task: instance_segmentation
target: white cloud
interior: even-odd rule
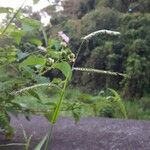
[[[16,8],[16,9],[20,7],[22,5],[23,1],[24,0],[0,0],[0,6],[3,7],[9,7]],[[26,0],[25,5],[27,5],[32,6],[33,4],[32,0]]]
[[[24,6],[32,6],[33,11],[35,12],[40,11],[40,10],[54,2],[56,0],[49,0],[51,2],[49,3],[48,0],[44,0],[40,0],[37,4],[33,5],[33,0],[26,0],[24,4]],[[23,4],[24,0],[0,0],[0,7],[10,7],[16,9],[17,9]],[[42,18],[41,21],[43,24],[44,22],[44,25],[48,24],[50,19],[50,15],[49,17],[48,14],[46,14],[40,13]],[[1,23],[2,19],[4,19],[6,15],[4,14],[0,14],[0,21]]]
[[[36,4],[34,6],[33,1],[34,0],[26,0],[24,4],[24,6],[31,6],[33,11],[35,12],[40,12],[40,16],[41,14],[41,22],[45,25],[47,25],[50,21],[51,16],[50,16],[45,12],[41,12],[40,11],[40,10],[53,3],[56,0],[41,0]],[[16,9],[17,9],[23,4],[24,0],[0,0],[0,7],[10,7]],[[1,23],[4,18],[5,18],[6,14],[0,14],[0,21]],[[58,6],[56,7],[57,11],[60,11],[64,9],[60,6]],[[58,4],[61,5],[61,2]]]
[[[33,10],[34,11],[38,11],[43,8],[49,5],[50,3],[49,4],[48,0],[41,0],[35,5],[33,5],[33,0],[26,0],[24,4],[24,6],[32,6]],[[15,9],[19,8],[22,4],[23,4],[24,0],[0,0],[0,6],[3,7],[11,7]],[[53,2],[53,0],[50,0],[50,2]]]

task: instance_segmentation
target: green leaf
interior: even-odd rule
[[[57,84],[61,83],[63,81],[59,78],[54,78],[52,81],[52,83]]]
[[[38,83],[49,83],[50,81],[48,80],[50,79],[40,75],[35,75],[34,78],[34,80]]]
[[[30,90],[28,91],[30,95],[41,101],[41,99],[39,95],[34,91],[32,90]]]
[[[11,33],[15,31],[16,30],[16,26],[13,24],[9,24],[8,29],[7,27],[6,33],[7,33],[11,35]]]
[[[117,108],[118,106],[121,112],[125,119],[126,118],[127,120],[127,113],[124,105],[122,101],[120,96],[115,90],[108,88],[109,92],[110,90],[111,92],[114,96],[114,101],[113,101],[116,105]]]
[[[27,79],[28,78],[33,78],[35,75],[35,73],[33,69],[29,67],[25,67],[20,65],[21,70],[20,68],[22,75],[23,76]],[[23,68],[22,69],[22,67],[23,67]]]
[[[26,52],[19,51],[18,53],[17,51],[17,60],[19,61],[27,57],[28,56],[30,55]]]
[[[70,65],[66,62],[59,62],[61,63],[57,63],[53,64],[53,67],[60,70],[64,75],[67,79],[68,76],[68,80],[71,80],[72,74],[72,70]]]
[[[86,104],[91,104],[95,102],[92,100],[92,96],[91,95],[82,93],[82,95],[81,93],[78,97],[78,100]]]
[[[16,43],[17,44],[19,45],[21,41],[21,38],[26,34],[22,31],[18,31],[20,30],[12,32],[11,31],[11,35]]]
[[[56,107],[52,116],[51,120],[50,120],[53,126],[55,124],[59,116],[60,111],[62,104],[63,100],[67,85],[68,81],[68,77],[66,77],[66,80],[65,80],[63,88],[61,92],[60,98]]]
[[[13,9],[12,8],[6,7],[0,7],[0,14],[3,13],[11,13],[9,12]]]
[[[42,147],[46,141],[48,137],[47,133],[46,135],[40,142],[34,149],[35,150],[41,150]]]
[[[59,59],[61,55],[61,53],[48,48],[47,50],[50,57],[54,59]]]
[[[56,107],[56,103],[52,102],[46,102],[48,103],[44,103],[44,105],[48,105],[51,106],[49,105]]]
[[[20,83],[18,82],[21,82],[16,79],[12,79],[4,82],[0,82],[0,92],[7,90],[7,91],[14,87],[16,85]]]
[[[23,30],[28,31],[28,32],[33,30],[34,29],[38,29],[42,26],[41,25],[40,21],[26,17],[26,18],[21,19],[22,26]]]
[[[42,44],[42,43],[39,39],[35,38],[31,38],[29,41],[29,42],[38,46],[41,46]]]
[[[37,4],[40,0],[33,0],[33,4]]]
[[[79,112],[72,111],[72,114],[75,120],[75,123],[78,123],[80,119],[80,115],[81,116]]]
[[[55,111],[49,111],[44,114],[44,115],[46,119],[50,122],[51,122],[54,112]]]
[[[58,51],[62,48],[61,47],[60,42],[54,39],[49,39],[48,42],[48,46],[52,49]]]
[[[31,26],[25,23],[22,23],[22,27],[23,31],[27,32],[31,32],[34,28]]]
[[[35,67],[36,65],[43,66],[45,65],[46,61],[46,59],[45,58],[41,56],[32,55],[30,56],[20,64],[20,67],[33,66]]]

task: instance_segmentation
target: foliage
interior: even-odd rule
[[[68,17],[68,15],[71,16],[79,18],[83,17],[86,13],[95,8],[96,0],[74,0],[70,2],[70,0],[65,0],[62,4],[64,8],[64,12]]]
[[[119,113],[121,118],[127,118],[127,114],[121,99],[115,90],[109,89],[108,95],[104,93],[99,93],[98,95],[94,96],[87,94],[80,93],[74,100],[68,100],[66,93],[67,86],[72,78],[72,72],[77,70],[75,64],[80,50],[85,49],[89,51],[82,51],[82,57],[86,58],[81,64],[85,63],[85,67],[89,66],[93,68],[90,69],[86,68],[80,68],[80,70],[85,70],[93,73],[97,72],[109,75],[125,75],[117,72],[123,71],[125,69],[130,78],[131,79],[124,79],[125,85],[130,85],[132,78],[136,83],[136,80],[146,75],[141,73],[149,64],[142,65],[147,61],[148,46],[143,46],[148,42],[140,38],[144,36],[147,40],[149,37],[142,34],[143,29],[138,33],[134,30],[143,26],[135,20],[133,22],[129,16],[129,23],[127,20],[127,30],[132,30],[127,34],[132,34],[129,39],[134,41],[131,47],[131,56],[130,51],[125,52],[126,47],[124,39],[128,39],[126,33],[122,35],[120,41],[114,36],[110,37],[106,34],[101,38],[93,36],[92,39],[83,39],[83,40],[77,52],[76,60],[74,55],[66,44],[57,39],[48,38],[48,37],[39,21],[29,17],[24,16],[20,11],[21,7],[16,11],[13,11],[14,15],[13,16],[5,27],[2,27],[0,40],[4,41],[6,39],[11,41],[10,44],[3,45],[0,49],[0,95],[0,122],[3,122],[2,127],[5,131],[8,138],[14,133],[10,126],[9,113],[24,113],[28,119],[30,113],[43,114],[52,125],[51,131],[57,120],[60,113],[71,112],[71,114],[75,119],[76,123],[79,120],[82,113],[89,108],[91,109],[95,116],[101,116],[102,112],[104,116],[107,115],[113,117],[115,113]],[[71,18],[73,20],[61,23],[61,27],[68,31],[69,35],[76,34],[80,35],[81,30],[83,35],[85,35],[96,30],[103,29],[118,29],[118,23],[122,21],[119,16],[120,13],[109,7],[96,8],[96,3],[90,0],[86,1],[83,0],[79,5],[78,15],[75,21]],[[103,79],[97,80],[88,76],[81,75],[82,85],[86,77],[90,81],[95,82],[90,85],[87,81],[86,85],[88,84],[94,88],[94,84],[100,83]],[[51,133],[47,134],[36,148],[41,149],[42,145],[46,142],[46,146],[45,149],[47,149],[48,143],[51,137]],[[16,99],[20,99],[26,97],[40,108],[40,110],[35,109],[34,107]],[[73,40],[77,39],[77,43],[73,45],[79,46],[80,37],[74,35]],[[140,18],[148,24],[149,21],[148,18]],[[45,93],[41,96],[38,91],[38,88]],[[76,32],[75,32],[78,27],[78,24],[82,27]],[[50,92],[55,92],[56,88],[56,97]],[[34,0],[34,4],[38,3],[38,0]],[[29,138],[29,142],[26,138],[27,143],[29,144],[31,138]],[[120,48],[125,53],[121,54]],[[135,71],[130,72],[134,67]],[[43,100],[46,94],[46,101]],[[77,20],[77,25],[73,23]],[[119,62],[124,62],[125,66]],[[97,69],[107,69],[106,71]],[[88,24],[90,19],[92,23]],[[140,90],[144,87],[141,85]],[[123,46],[119,43],[123,42]],[[138,59],[142,54],[142,58]],[[120,30],[124,30],[121,27]],[[100,57],[103,60],[99,60]],[[119,65],[119,71],[117,69]],[[89,5],[92,3],[93,6]],[[72,24],[74,25],[71,29]],[[112,70],[113,72],[107,70]]]
[[[37,103],[44,107],[49,109],[41,112],[52,124],[51,131],[56,122],[62,109],[69,111],[71,111],[74,118],[77,123],[80,117],[80,111],[83,104],[88,104],[92,105],[93,110],[96,115],[97,113],[98,105],[95,104],[94,100],[88,100],[92,102],[81,101],[77,102],[69,103],[68,101],[64,102],[64,98],[67,85],[71,79],[72,75],[72,71],[71,62],[75,63],[75,56],[68,47],[59,41],[54,39],[48,39],[43,31],[41,23],[37,20],[27,17],[20,13],[21,6],[14,14],[6,26],[1,32],[1,39],[8,38],[12,41],[10,45],[6,45],[0,48],[0,70],[1,74],[0,79],[0,88],[1,86],[0,94],[1,94],[0,98],[1,102],[0,107],[0,122],[2,122],[1,127],[5,132],[7,138],[11,138],[13,134],[13,130],[10,125],[10,120],[9,113],[16,114],[20,112],[25,114],[26,118],[28,119],[30,113],[36,113],[36,109],[32,108],[21,102],[16,101],[16,97],[22,94],[29,95],[35,98]],[[44,86],[51,87],[49,86],[56,87],[58,90],[59,96],[57,101],[48,101],[45,103],[43,103],[39,95],[36,91],[39,87],[46,87]],[[35,35],[41,33],[41,28],[45,41],[45,47],[42,46],[42,41],[38,39]],[[43,140],[39,145],[40,148],[44,141],[46,140],[46,150],[51,136],[51,132]],[[31,138],[28,139],[26,138],[27,143],[26,148],[27,150]],[[59,76],[53,74],[53,71],[57,71]],[[28,47],[33,48],[32,50],[28,49]],[[80,97],[79,100],[83,100]],[[35,3],[39,1],[34,1]],[[102,103],[100,103],[102,108]],[[52,77],[50,73],[52,73]],[[16,25],[15,27],[14,22]],[[26,44],[23,43],[26,42]]]
[[[3,40],[3,38],[8,38],[12,41],[11,44],[0,48],[0,89],[0,95],[1,93],[0,100],[1,101],[0,108],[0,116],[1,128],[5,129],[6,135],[8,139],[13,133],[13,131],[9,124],[10,120],[9,115],[10,112],[15,114],[21,112],[27,114],[31,111],[30,109],[21,103],[17,103],[13,100],[15,100],[17,94],[22,94],[23,91],[31,95],[37,99],[40,104],[40,99],[38,95],[34,90],[35,89],[42,86],[51,86],[51,81],[49,77],[45,77],[44,74],[49,70],[60,70],[65,77],[65,79],[69,71],[69,78],[71,78],[71,68],[69,63],[73,58],[69,56],[72,55],[71,50],[67,47],[62,46],[59,41],[55,40],[49,40],[47,47],[36,47],[41,45],[42,42],[29,32],[37,30],[40,32],[41,23],[39,21],[26,17],[19,13],[20,7],[16,14],[16,11],[7,26],[1,31],[1,35],[0,40]],[[22,42],[24,42],[23,38],[30,34],[30,37],[27,42],[31,45],[35,45],[34,50],[30,51],[23,49],[19,46]],[[19,27],[13,25],[14,18],[21,26]],[[59,80],[60,87],[62,86],[61,83],[63,84],[63,81]],[[55,83],[57,87],[59,83]]]
[[[51,28],[51,34],[59,25],[59,29],[64,30],[71,38],[71,46],[75,53],[80,43],[80,38],[94,31],[102,29],[112,29],[120,32],[121,33],[120,37],[109,37],[105,36],[99,37],[98,36],[85,42],[83,45],[79,58],[77,60],[76,65],[81,66],[109,70],[128,74],[129,78],[117,78],[111,77],[107,75],[101,76],[92,74],[80,73],[76,73],[74,79],[75,79],[73,83],[77,84],[81,87],[88,87],[87,90],[95,91],[95,92],[99,90],[103,87],[109,87],[114,88],[121,91],[123,96],[128,97],[142,97],[145,93],[149,93],[150,79],[149,65],[150,55],[149,50],[150,44],[149,35],[150,27],[149,29],[150,19],[149,10],[150,2],[147,0],[134,0],[130,1],[118,0],[96,0],[93,4],[94,6],[87,10],[82,7],[84,4],[89,8],[88,1],[82,0],[74,1],[73,5],[72,1],[68,0],[64,6],[67,9],[61,14],[68,16],[64,22],[60,22],[56,25]],[[72,9],[74,15],[69,15]],[[82,14],[79,18],[78,14]],[[73,9],[72,8],[73,6],[77,6]],[[84,12],[81,10],[85,10]]]
[[[89,33],[102,29],[109,29],[111,30],[116,28],[118,21],[118,13],[109,8],[108,8],[103,7],[99,8],[90,12],[83,17],[82,20],[82,25],[83,23],[82,28],[83,34],[88,33]],[[91,22],[87,21],[90,20],[91,20]]]
[[[146,120],[150,120],[150,113],[149,109],[145,109],[143,105],[147,104],[145,103],[141,99],[139,100],[126,100],[124,103],[127,113],[129,119],[135,119]],[[149,98],[146,100],[149,101]],[[139,102],[140,100],[141,102],[141,103]],[[117,113],[116,116],[118,115]]]

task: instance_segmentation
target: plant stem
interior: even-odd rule
[[[59,115],[60,110],[62,102],[63,102],[63,99],[67,85],[68,81],[69,74],[64,83],[64,86],[61,93],[60,98],[55,110],[51,120],[52,125],[53,124],[55,124]]]
[[[14,15],[13,16],[8,23],[5,28],[0,35],[0,37],[2,37],[10,25],[17,15],[23,6],[26,1],[26,0],[22,3],[22,4],[18,9]]]
[[[31,139],[33,135],[32,135],[27,139],[25,147],[25,150],[29,150],[29,146],[30,146]]]
[[[0,145],[0,147],[15,146],[25,146],[27,144],[23,143],[9,143],[11,144],[6,144]]]
[[[41,26],[42,33],[44,38],[46,48],[48,45],[48,39],[45,31],[43,27]]]
[[[48,133],[48,137],[46,143],[45,150],[48,150],[48,145],[51,143],[52,139],[52,134],[54,126],[54,124],[52,124],[50,128]]]
[[[63,99],[65,92],[67,86],[68,80],[69,75],[68,75],[64,83],[63,89],[62,89],[60,98],[55,110],[54,109],[54,113],[52,117],[51,122],[52,124],[50,129],[49,132],[48,138],[46,144],[45,150],[48,150],[48,145],[50,141],[51,141],[53,128],[58,118],[60,110],[63,100]]]

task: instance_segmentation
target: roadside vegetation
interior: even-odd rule
[[[10,8],[4,8],[0,7],[0,13],[6,13],[7,15],[2,24],[0,30],[0,126],[1,132],[4,132],[7,139],[13,138],[14,131],[10,124],[10,113],[14,115],[21,113],[29,120],[30,116],[34,114],[45,116],[51,125],[50,131],[37,146],[37,150],[41,149],[45,142],[45,150],[48,150],[48,143],[51,139],[53,128],[59,116],[70,116],[74,118],[76,123],[83,117],[103,117],[114,118],[137,119],[150,120],[150,95],[149,97],[150,85],[150,50],[149,52],[150,44],[150,16],[149,12],[150,2],[143,0],[128,1],[118,0],[109,1],[97,0],[80,0],[72,1],[68,0],[61,3],[65,10],[60,13],[56,11],[57,3],[49,6],[42,10],[52,16],[50,24],[45,27],[40,21],[38,13],[28,12],[29,9],[22,6],[17,10]],[[28,150],[30,138],[27,139],[26,150]],[[33,0],[34,4],[38,3],[38,0]]]

